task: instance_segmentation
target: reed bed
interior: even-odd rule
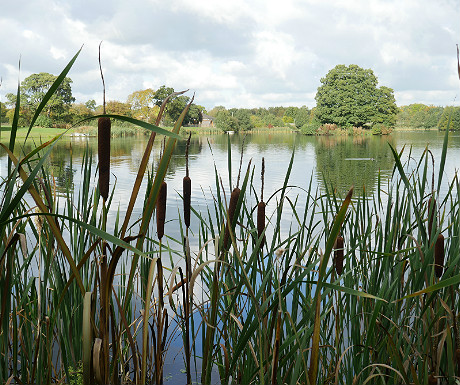
[[[332,187],[320,192],[300,185],[297,198],[288,193],[292,157],[282,186],[270,195],[263,191],[263,180],[270,177],[270,169],[241,160],[236,186],[232,177],[230,144],[228,165],[229,185],[225,187],[216,168],[213,200],[206,212],[195,211],[190,190],[194,172],[187,167],[184,182],[184,209],[179,224],[181,240],[164,233],[163,224],[169,218],[164,206],[168,196],[164,178],[186,109],[171,131],[121,116],[105,115],[96,118],[115,118],[147,128],[152,132],[134,186],[126,214],[111,207],[116,201],[116,184],[109,185],[107,197],[94,181],[92,154],[88,152],[81,164],[81,186],[59,197],[45,161],[58,137],[19,157],[14,156],[16,120],[9,145],[2,145],[9,157],[9,174],[1,183],[0,244],[0,380],[4,383],[68,383],[76,378],[86,384],[163,384],[169,346],[174,338],[181,340],[185,374],[173,383],[274,384],[451,384],[460,380],[459,291],[460,186],[456,175],[452,181],[443,181],[448,136],[447,131],[438,174],[434,174],[429,150],[424,153],[413,170],[402,161],[404,153],[393,151],[395,162],[393,177],[385,186],[380,181],[374,197],[353,196],[353,188],[342,198]],[[155,135],[168,135],[160,162],[154,170],[146,170]],[[286,204],[294,218],[289,228],[281,228]],[[144,209],[141,218],[132,218],[132,210],[138,198]],[[78,56],[78,52],[56,81],[62,81]],[[261,194],[256,191],[254,179],[259,172],[262,178]],[[115,223],[106,223],[108,212],[115,212]],[[197,228],[190,229],[190,215],[199,221]],[[190,250],[190,237],[195,237],[199,248]],[[147,185],[144,198],[138,197],[141,184]],[[37,112],[36,117],[53,92],[53,86]],[[442,184],[449,186],[445,195],[440,194]]]

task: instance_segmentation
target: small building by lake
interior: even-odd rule
[[[206,114],[202,114],[202,120],[200,124],[198,125],[201,127],[214,127],[214,117],[211,116]]]

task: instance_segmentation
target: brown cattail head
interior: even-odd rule
[[[431,197],[428,201],[428,235],[430,240],[432,231],[433,223],[435,223],[435,217],[437,209],[436,208],[436,202],[435,198]]]
[[[442,274],[443,274],[444,256],[445,252],[444,247],[444,236],[441,234],[439,234],[435,245],[435,273],[437,278],[441,278]]]
[[[111,127],[111,123],[110,118],[104,117],[98,118],[98,152],[99,174],[99,186],[100,196],[105,200],[107,200],[109,192],[110,168],[110,147]]]
[[[164,228],[166,212],[167,189],[167,184],[163,181],[160,188],[159,195],[157,201],[156,209],[157,229],[157,234],[160,241],[164,234]]]
[[[436,377],[432,374],[430,374],[428,378],[428,384],[431,385],[435,385],[437,384],[437,380]]]
[[[334,254],[334,262],[336,273],[340,276],[342,273],[343,269],[344,249],[344,241],[343,237],[339,236],[338,236],[336,240]]]
[[[263,232],[265,228],[265,212],[266,204],[262,201],[258,203],[257,212],[257,224],[258,236],[260,239],[260,237]],[[260,245],[263,246],[265,241],[265,234],[264,237]]]
[[[224,238],[224,248],[228,248],[230,244],[230,228],[232,225],[235,212],[240,193],[240,189],[237,187],[235,188],[234,188],[231,194],[228,212],[229,223],[228,221],[225,231]]]
[[[184,219],[186,227],[189,228],[190,226],[190,222],[191,200],[191,180],[189,176],[185,176],[183,179],[183,196],[184,202],[183,200],[184,210]]]
[[[455,352],[455,356],[458,368],[460,368],[460,348],[457,348]]]

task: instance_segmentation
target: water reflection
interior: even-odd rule
[[[316,176],[321,182],[338,189],[343,193],[353,185],[356,191],[361,193],[365,189],[367,195],[372,195],[376,185],[379,172],[381,170],[381,176],[387,177],[394,163],[394,160],[387,142],[389,142],[394,146],[394,140],[390,137],[379,137],[357,136],[353,137],[343,136],[323,136],[317,138],[315,149],[316,163]]]
[[[421,153],[428,143],[435,156],[442,145],[443,135],[436,132],[422,133],[399,133],[386,137],[359,136],[355,137],[341,136],[308,137],[291,133],[235,135],[192,136],[191,144],[189,152],[191,176],[199,184],[205,183],[209,185],[214,183],[214,163],[225,182],[228,163],[227,150],[229,140],[232,152],[232,179],[236,179],[241,147],[244,140],[245,164],[248,158],[253,158],[253,164],[260,168],[260,159],[264,156],[268,166],[267,187],[271,177],[274,190],[281,187],[292,153],[295,150],[295,157],[290,184],[305,187],[312,174],[314,178],[314,186],[324,190],[325,184],[336,187],[342,193],[354,185],[359,192],[365,186],[366,195],[371,195],[375,189],[379,172],[385,179],[390,173],[395,163],[387,142],[399,149],[406,144],[414,145],[415,153]],[[56,181],[58,189],[74,188],[76,174],[80,167],[83,154],[87,149],[93,153],[93,162],[97,163],[97,138],[66,138],[56,144],[49,158],[49,164]],[[112,139],[111,148],[111,163],[112,171],[119,184],[131,186],[141,161],[147,141],[146,137]],[[185,174],[185,139],[177,142],[170,163],[167,176],[168,180],[182,179]],[[156,137],[150,161],[150,169],[155,170],[160,158],[162,143],[161,137]],[[7,162],[5,151],[0,150],[0,168],[1,176],[6,176]],[[449,152],[454,152],[459,147],[455,136],[449,144]],[[16,152],[29,152],[35,145],[27,144],[22,150],[19,146]],[[449,159],[445,169],[449,169]]]

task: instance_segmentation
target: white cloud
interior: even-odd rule
[[[460,35],[460,2],[451,0],[407,0],[402,2],[394,0],[286,0],[282,3],[272,0],[173,0],[166,2],[158,0],[106,1],[77,0],[63,3],[50,0],[38,0],[33,2],[22,2],[21,7],[8,3],[2,9],[1,24],[9,37],[0,41],[1,56],[0,73],[3,79],[2,93],[15,92],[17,84],[17,62],[21,54],[21,79],[34,72],[59,73],[83,43],[84,48],[70,73],[74,94],[80,102],[100,96],[101,92],[98,64],[98,45],[102,39],[102,61],[110,99],[125,100],[132,91],[148,87],[158,87],[164,84],[179,89],[191,88],[196,94],[196,102],[210,108],[219,103],[227,106],[314,105],[314,95],[320,79],[337,64],[354,64],[373,69],[382,84],[395,89],[399,104],[409,101],[421,101],[432,104],[449,104],[459,89],[455,66],[455,45]]]

